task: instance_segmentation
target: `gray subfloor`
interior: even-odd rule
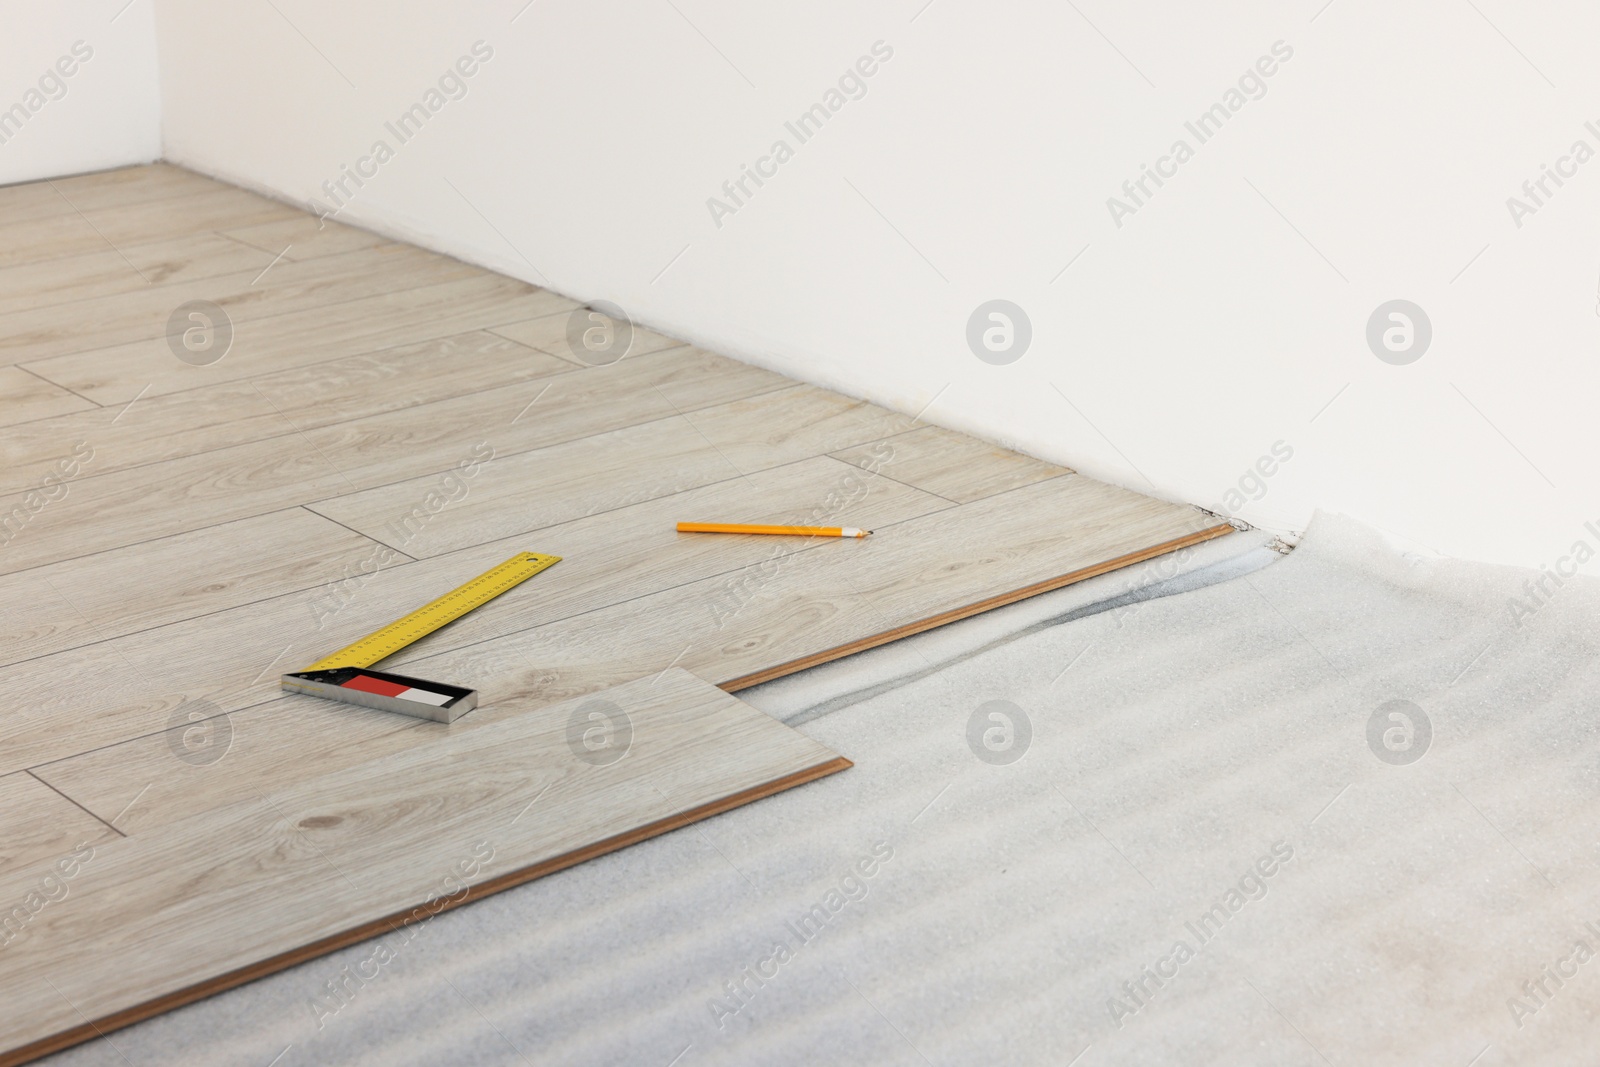
[[[1297,550],[1281,557],[1248,533],[742,694],[856,761],[854,769],[430,920],[411,935],[352,948],[55,1057],[59,1065],[541,1064],[993,1064],[1550,1065],[1595,1063],[1600,937],[1600,733],[1595,724],[1598,590],[1575,579],[1530,599],[1528,571],[1401,559],[1359,526],[1321,517]]]

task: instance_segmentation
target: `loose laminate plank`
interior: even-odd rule
[[[419,919],[849,767],[847,759],[679,669],[618,686],[592,700],[554,705],[466,733],[433,723],[431,744],[96,848],[74,873],[69,894],[40,910],[8,947],[1,979],[0,1064],[16,1064]],[[595,707],[626,724],[629,740],[624,759],[594,758],[572,735]],[[40,868],[24,867],[0,878],[0,901],[24,896],[38,879]]]

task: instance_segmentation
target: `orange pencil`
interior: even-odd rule
[[[675,528],[681,533],[724,533],[862,538],[868,536],[872,531],[848,527],[827,527],[679,522]]]

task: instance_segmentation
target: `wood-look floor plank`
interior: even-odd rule
[[[234,983],[303,958],[307,944],[331,945],[389,931],[410,913],[419,918],[850,765],[831,750],[680,670],[611,689],[595,703],[557,705],[474,731],[430,730],[433,744],[167,826],[164,830],[99,846],[77,871],[66,897],[41,909],[5,951],[7,967],[0,975],[0,1048],[15,1049],[67,1032],[82,1041],[137,1015],[135,1006],[196,988],[196,996],[221,987],[219,976],[235,972]],[[627,721],[630,739],[626,758],[603,764],[579,757],[568,724],[596,705]],[[0,901],[26,894],[40,870],[26,867],[0,878]]]
[[[879,468],[890,477],[962,504],[1071,472],[1067,469],[944,428],[927,426],[893,438],[894,459]],[[875,443],[833,453],[839,459],[853,463],[875,463]]]
[[[304,432],[306,439],[363,488],[423,477],[458,466],[486,443],[496,457],[505,458],[553,444],[605,438],[614,433],[670,418],[682,423],[680,412],[719,408],[791,386],[779,376],[696,349],[679,347],[607,367],[584,369],[359,420],[351,420]],[[614,470],[601,447],[580,453],[597,474]],[[596,500],[611,490],[611,481],[596,481]],[[313,499],[322,500],[347,494],[338,490]],[[635,470],[618,475],[636,481],[641,473]],[[399,514],[403,516],[416,501],[408,499]]]
[[[0,187],[0,226],[105,209],[117,209],[157,200],[225,192],[236,195],[241,191],[226,184],[168,164],[151,164],[56,178]]]
[[[224,236],[266,251],[275,256],[281,253],[286,260],[304,260],[390,244],[388,240],[376,234],[330,220],[321,220],[310,214],[299,217],[222,231]]]
[[[104,404],[125,403],[140,395],[154,396],[463,333],[563,310],[573,301],[512,279],[489,275],[368,297],[328,307],[241,324],[234,332],[232,347],[225,357],[207,366],[191,366],[176,359],[164,337],[29,362],[29,370]]]
[[[376,546],[371,540],[300,508],[294,508],[0,577],[0,664],[13,663],[330,583],[340,583],[357,574]]]
[[[0,187],[0,225],[91,209],[125,206],[151,200],[227,190],[230,186],[174,166],[158,163],[49,179]]]
[[[277,690],[277,675],[323,656],[520,551],[537,550],[564,556],[560,565],[412,646],[418,656],[434,655],[710,578],[691,629],[720,633],[752,591],[789,566],[797,552],[843,553],[855,546],[796,538],[719,538],[676,534],[674,526],[679,510],[743,507],[760,521],[823,521],[847,510],[861,521],[886,526],[950,506],[947,502],[823,456],[693,491],[417,563],[392,563],[375,553],[359,570],[368,577],[262,603],[112,643],[102,658],[135,663],[150,677],[185,670],[196,693],[209,692],[219,714],[227,713],[227,756],[216,764],[175,761],[176,733],[162,734],[169,722],[129,689],[124,703],[80,702],[74,710],[79,726],[73,745],[62,746],[53,711],[16,718],[11,751],[22,759],[68,756],[36,770],[40,776],[131,834],[237,799],[241,787],[331,772],[408,743],[394,734],[397,716],[345,706],[329,717],[322,702],[284,702]],[[33,705],[47,698],[34,681],[38,672],[0,672],[0,699]],[[50,672],[81,669],[71,653],[54,660]],[[108,747],[70,756],[90,738]],[[284,745],[285,730],[303,731],[301,744]],[[490,719],[482,707],[456,724]],[[280,663],[262,675],[274,655]]]
[[[51,864],[83,844],[97,845],[116,838],[116,831],[28,773],[14,773],[0,777],[0,879],[20,868]],[[6,940],[8,912],[18,901],[8,900],[0,911],[0,944]]]
[[[827,442],[856,442],[875,439],[909,425],[909,418],[813,387],[799,385],[668,419],[495,459],[485,467],[451,507],[423,526],[405,521],[435,487],[431,478],[412,479],[311,504],[313,510],[413,555],[431,556],[658,497],[831,451]]]
[[[0,551],[0,574],[419,477],[435,482],[406,504],[397,519],[440,487],[455,492],[443,475],[497,455],[506,456],[615,427],[636,427],[677,415],[668,389],[686,389],[706,403],[774,388],[781,378],[691,349],[675,349],[606,368],[560,373],[543,382],[490,390],[315,429],[297,429],[288,410],[280,415],[290,434],[113,473],[98,474],[90,457],[75,480],[41,505],[37,491],[0,497],[0,526],[10,521],[16,532]],[[642,480],[639,472],[607,467],[604,451],[574,451],[608,476],[595,483],[592,496],[599,503],[616,500],[619,481],[631,485]],[[675,416],[672,422],[681,450],[715,451],[695,429]],[[694,470],[707,471],[727,463],[696,454]],[[837,434],[826,439],[839,448],[863,437]],[[92,434],[81,442],[98,455]],[[657,430],[638,430],[658,440]]]
[[[832,542],[774,556],[773,538],[675,536],[677,544],[659,553],[684,578],[625,600],[606,587],[590,603],[607,605],[535,625],[544,602],[540,588],[476,613],[384,662],[391,671],[479,688],[480,706],[452,727],[467,730],[551,701],[571,698],[676,664],[723,684],[878,638],[956,608],[970,607],[997,593],[1023,590],[1206,531],[1210,520],[1196,509],[1167,504],[1071,474],[976,503],[881,523],[868,497],[859,506],[878,531],[866,541]],[[149,673],[181,661],[185,645],[207,640],[205,662],[228,660],[225,648],[252,643],[267,649],[256,661],[231,663],[233,686],[211,677],[206,683],[237,698],[228,704],[232,748],[216,766],[178,766],[171,756],[172,734],[143,736],[117,747],[36,768],[36,773],[103,817],[113,818],[138,794],[144,799],[116,825],[130,832],[238,799],[245,788],[268,787],[420,742],[414,735],[396,733],[381,712],[327,717],[318,706],[282,700],[247,706],[270,695],[271,677],[250,686],[262,663],[292,638],[293,616],[276,630],[246,639],[222,616],[215,635],[151,632],[125,646]],[[332,618],[313,658],[356,638],[451,584],[448,577],[415,589],[402,570],[389,582],[375,581]],[[563,562],[541,575],[555,608],[565,611],[586,601],[557,595],[562,566],[592,550],[580,547],[609,527],[589,520],[516,542],[515,547],[566,552]],[[105,737],[163,721],[130,690],[116,707],[76,712]],[[18,725],[17,742],[23,752],[49,752],[48,714]],[[634,516],[652,508],[664,527],[679,497],[614,515],[616,532],[646,529]],[[328,741],[305,763],[277,737],[314,734]],[[0,700],[27,704],[31,682],[0,673]],[[514,545],[505,542],[493,551],[447,557],[486,566]],[[596,549],[600,568],[617,565],[613,549]],[[720,553],[727,565],[701,578],[716,559],[684,553]],[[885,493],[898,482],[869,478],[873,493]],[[1089,521],[1079,537],[1062,533],[1085,516]],[[412,575],[441,561],[407,564]],[[590,576],[569,571],[581,591]],[[650,556],[658,553],[654,540],[639,546]],[[283,659],[305,658],[302,645]],[[721,499],[736,498],[741,479]],[[304,619],[316,611],[298,604]]]
[[[43,419],[69,413],[102,410],[99,406],[18,367],[0,365],[0,427]]]
[[[45,181],[0,186],[0,227],[23,223],[70,213],[72,209],[69,203]]]
[[[579,330],[579,350],[573,349],[569,335],[569,325],[574,317],[586,314],[586,308],[497,327],[494,332],[528,346],[568,360],[580,366],[594,366],[678,346],[686,343],[640,327],[631,327],[631,340],[625,352],[618,352],[614,333],[611,340],[596,343],[605,345],[598,353],[585,348]]]
[[[103,409],[80,399],[77,405],[97,414],[42,419],[0,434],[0,493],[36,486],[62,456],[63,443],[92,438],[98,446],[93,472],[98,475],[379,414],[572,371],[571,364],[487,332],[479,331],[140,400],[130,407]],[[0,368],[0,382],[13,373],[47,385],[20,368]]]
[[[93,226],[69,207],[69,211],[0,224],[0,269],[44,261],[55,258],[107,251],[115,251],[111,243],[95,231]]]
[[[189,234],[254,225],[298,216],[301,212],[247,192],[226,187],[218,191],[144,202],[132,205],[80,210],[0,226],[0,267],[15,265],[172,239]]]
[[[46,183],[52,185],[79,210],[85,211],[123,208],[152,201],[222,192],[240,192],[235,187],[172,164],[154,163],[51,179]]]
[[[914,418],[817,387],[801,385],[770,395],[753,396],[739,401],[685,412],[683,417],[740,471],[751,471],[784,462],[798,454],[825,454],[840,450],[829,445],[829,441],[848,439],[864,444],[912,428]]]
[[[198,280],[247,271],[259,272],[272,262],[272,255],[215,234],[204,233],[125,248],[121,253],[110,249],[0,269],[0,315],[143,289],[168,283]],[[71,311],[56,306],[55,313],[59,320],[70,319]]]
[[[174,282],[75,302],[67,308],[39,307],[0,316],[0,351],[13,363],[159,338],[165,340],[174,310],[191,301],[206,301],[221,307],[236,330],[253,321],[295,314],[314,308],[484,275],[482,270],[404,245],[393,244],[302,262],[285,261],[270,267],[200,280]]]
[[[304,216],[303,211],[238,188],[224,185],[218,190],[142,202],[131,205],[112,204],[101,208],[80,209],[106,239],[117,245],[133,245],[198,232],[226,230]]]
[[[299,505],[305,501],[353,488],[316,448],[297,434],[97,477],[93,457],[100,455],[91,438],[61,444],[61,463],[70,465],[53,485],[0,497],[0,574],[10,573]]]

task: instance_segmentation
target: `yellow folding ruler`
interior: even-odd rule
[[[281,676],[283,689],[449,723],[476,706],[476,691],[455,686],[369,670],[372,665],[468,613],[560,561],[561,557],[524,551],[431,602],[300,671]]]

